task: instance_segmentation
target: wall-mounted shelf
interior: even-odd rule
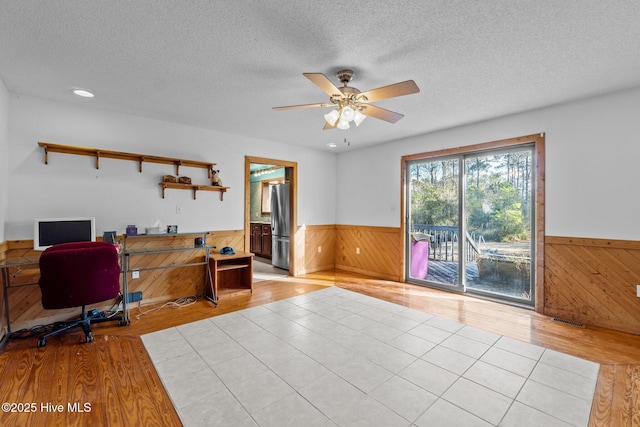
[[[193,190],[193,195],[194,201],[196,198],[196,193],[198,190],[205,191],[215,191],[220,192],[220,200],[223,201],[223,196],[227,189],[231,187],[211,186],[206,185],[190,184],[183,184],[177,183],[163,182],[159,184],[162,188],[162,197],[165,198],[165,191],[167,188],[172,189],[189,190]]]
[[[142,172],[142,166],[143,162],[175,165],[176,169],[176,175],[179,175],[179,167],[182,166],[208,169],[208,177],[211,178],[211,170],[216,164],[214,163],[190,160],[150,155],[140,154],[100,149],[74,146],[57,144],[45,142],[38,142],[39,146],[44,148],[44,162],[48,165],[48,152],[54,152],[68,154],[89,156],[96,158],[96,169],[99,169],[99,162],[100,158],[106,158],[135,161],[139,163],[139,171]]]

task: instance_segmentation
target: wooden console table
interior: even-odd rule
[[[213,287],[205,287],[205,296],[212,297],[211,293],[213,290],[215,300],[221,295],[247,290],[252,292],[253,288],[253,253],[238,251],[236,254],[224,255],[217,253],[211,254],[209,258],[209,266],[212,276]]]

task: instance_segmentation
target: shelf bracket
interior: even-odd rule
[[[144,155],[143,157],[142,155],[139,159],[139,171],[141,174],[142,170],[142,166],[145,159]]]
[[[44,162],[46,166],[48,163],[48,149],[46,145],[44,147],[43,145],[44,151]]]
[[[100,153],[99,151],[96,151],[96,169],[99,169],[99,165]]]
[[[165,196],[165,192],[166,186],[162,185],[161,188],[162,186],[162,197],[164,200]]]
[[[194,185],[193,190],[193,199],[196,200],[196,194],[198,187],[195,187]]]
[[[176,174],[178,177],[179,173],[179,168],[182,164],[182,162],[181,161],[177,161],[173,164],[175,164],[176,170]],[[194,200],[195,198],[195,192],[194,194]]]

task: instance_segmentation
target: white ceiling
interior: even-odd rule
[[[371,0],[365,2],[280,0],[259,1],[181,0],[55,0],[0,0],[0,77],[10,91],[217,130],[224,132],[326,150],[329,142],[339,143],[336,151],[359,148],[401,138],[640,85],[640,0],[485,0],[427,0],[405,1]],[[358,128],[323,131],[325,109],[274,111],[273,106],[325,102],[329,98],[303,76],[302,72],[322,72],[334,81],[336,70],[352,67],[356,74],[351,84],[363,91],[413,78],[422,92],[375,103],[380,106],[406,115],[396,125],[369,118]],[[92,100],[75,97],[70,90],[79,86],[97,94]],[[352,145],[342,144],[345,137]]]

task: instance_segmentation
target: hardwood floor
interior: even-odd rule
[[[26,413],[0,412],[0,425],[52,425],[57,426],[100,425],[124,425],[169,426],[181,424],[148,356],[139,336],[154,331],[310,292],[334,285],[528,342],[534,343],[602,364],[589,426],[640,426],[640,337],[595,327],[579,328],[554,322],[549,318],[525,309],[507,306],[489,301],[386,280],[376,280],[352,273],[332,270],[293,278],[255,283],[253,295],[247,292],[223,296],[217,308],[204,299],[186,308],[166,308],[136,317],[139,312],[135,305],[132,309],[132,326],[120,327],[115,324],[94,325],[95,343],[83,344],[82,332],[68,334],[48,340],[46,347],[37,350],[35,338],[8,342],[0,356],[0,402],[15,403],[16,409],[23,409],[24,404],[35,403],[35,412]]]

